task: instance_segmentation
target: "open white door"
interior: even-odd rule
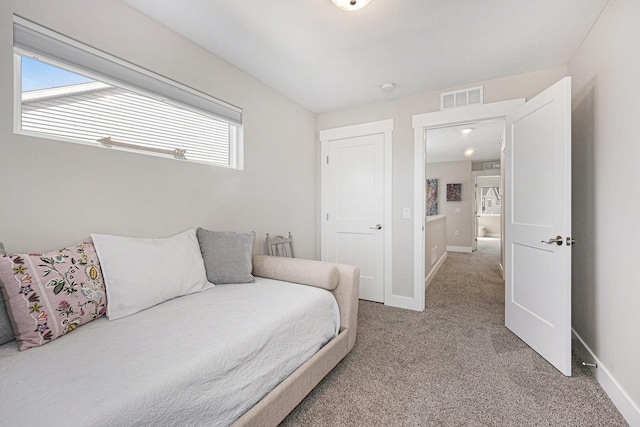
[[[566,77],[506,116],[506,205],[505,214],[506,234],[505,281],[505,325],[565,375],[571,376],[571,142],[571,78]]]

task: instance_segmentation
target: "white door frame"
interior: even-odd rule
[[[393,118],[379,121],[323,130],[319,131],[319,138],[321,145],[321,162],[326,160],[328,153],[328,142],[337,140],[371,135],[384,134],[384,226],[382,230],[384,234],[384,301],[385,305],[397,306],[392,291],[392,169],[392,134],[394,127]],[[321,234],[321,260],[328,260],[327,243],[328,230],[326,217],[327,213],[327,204],[326,195],[324,191],[327,187],[327,175],[322,172],[326,169],[321,168],[321,210],[320,214]]]
[[[427,130],[473,122],[494,119],[504,119],[508,113],[518,106],[524,104],[525,98],[512,100],[422,114],[413,116],[412,120],[414,132],[414,260],[414,287],[413,310],[423,311],[425,307],[425,207],[425,176],[426,160],[425,135]]]
[[[478,194],[479,190],[477,176],[472,171],[473,182],[475,191],[474,192],[474,205],[472,209],[472,228],[473,232],[472,241],[472,252],[475,252],[477,250],[478,230],[479,225],[478,224],[478,202],[479,199]]]

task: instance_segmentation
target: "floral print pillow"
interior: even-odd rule
[[[9,313],[20,351],[45,344],[104,314],[106,310],[106,298],[103,278],[95,249],[91,241],[83,241],[73,246],[43,254],[8,254],[0,256],[0,279]]]

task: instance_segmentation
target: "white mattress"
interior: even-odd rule
[[[10,426],[50,425],[55,426],[228,425],[245,412],[337,334],[339,329],[339,311],[333,295],[327,290],[258,278],[255,284],[220,285],[210,290],[172,300],[129,317],[111,321],[101,318],[41,347],[19,352],[15,342],[0,346],[0,424]]]

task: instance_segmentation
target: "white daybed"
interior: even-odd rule
[[[257,256],[252,264],[256,283],[223,285],[201,292],[173,299],[133,315],[113,321],[100,318],[74,331],[71,335],[20,353],[15,341],[0,346],[0,424],[25,426],[41,424],[67,426],[195,425],[276,426],[355,345],[359,271],[357,267],[304,260]]]

